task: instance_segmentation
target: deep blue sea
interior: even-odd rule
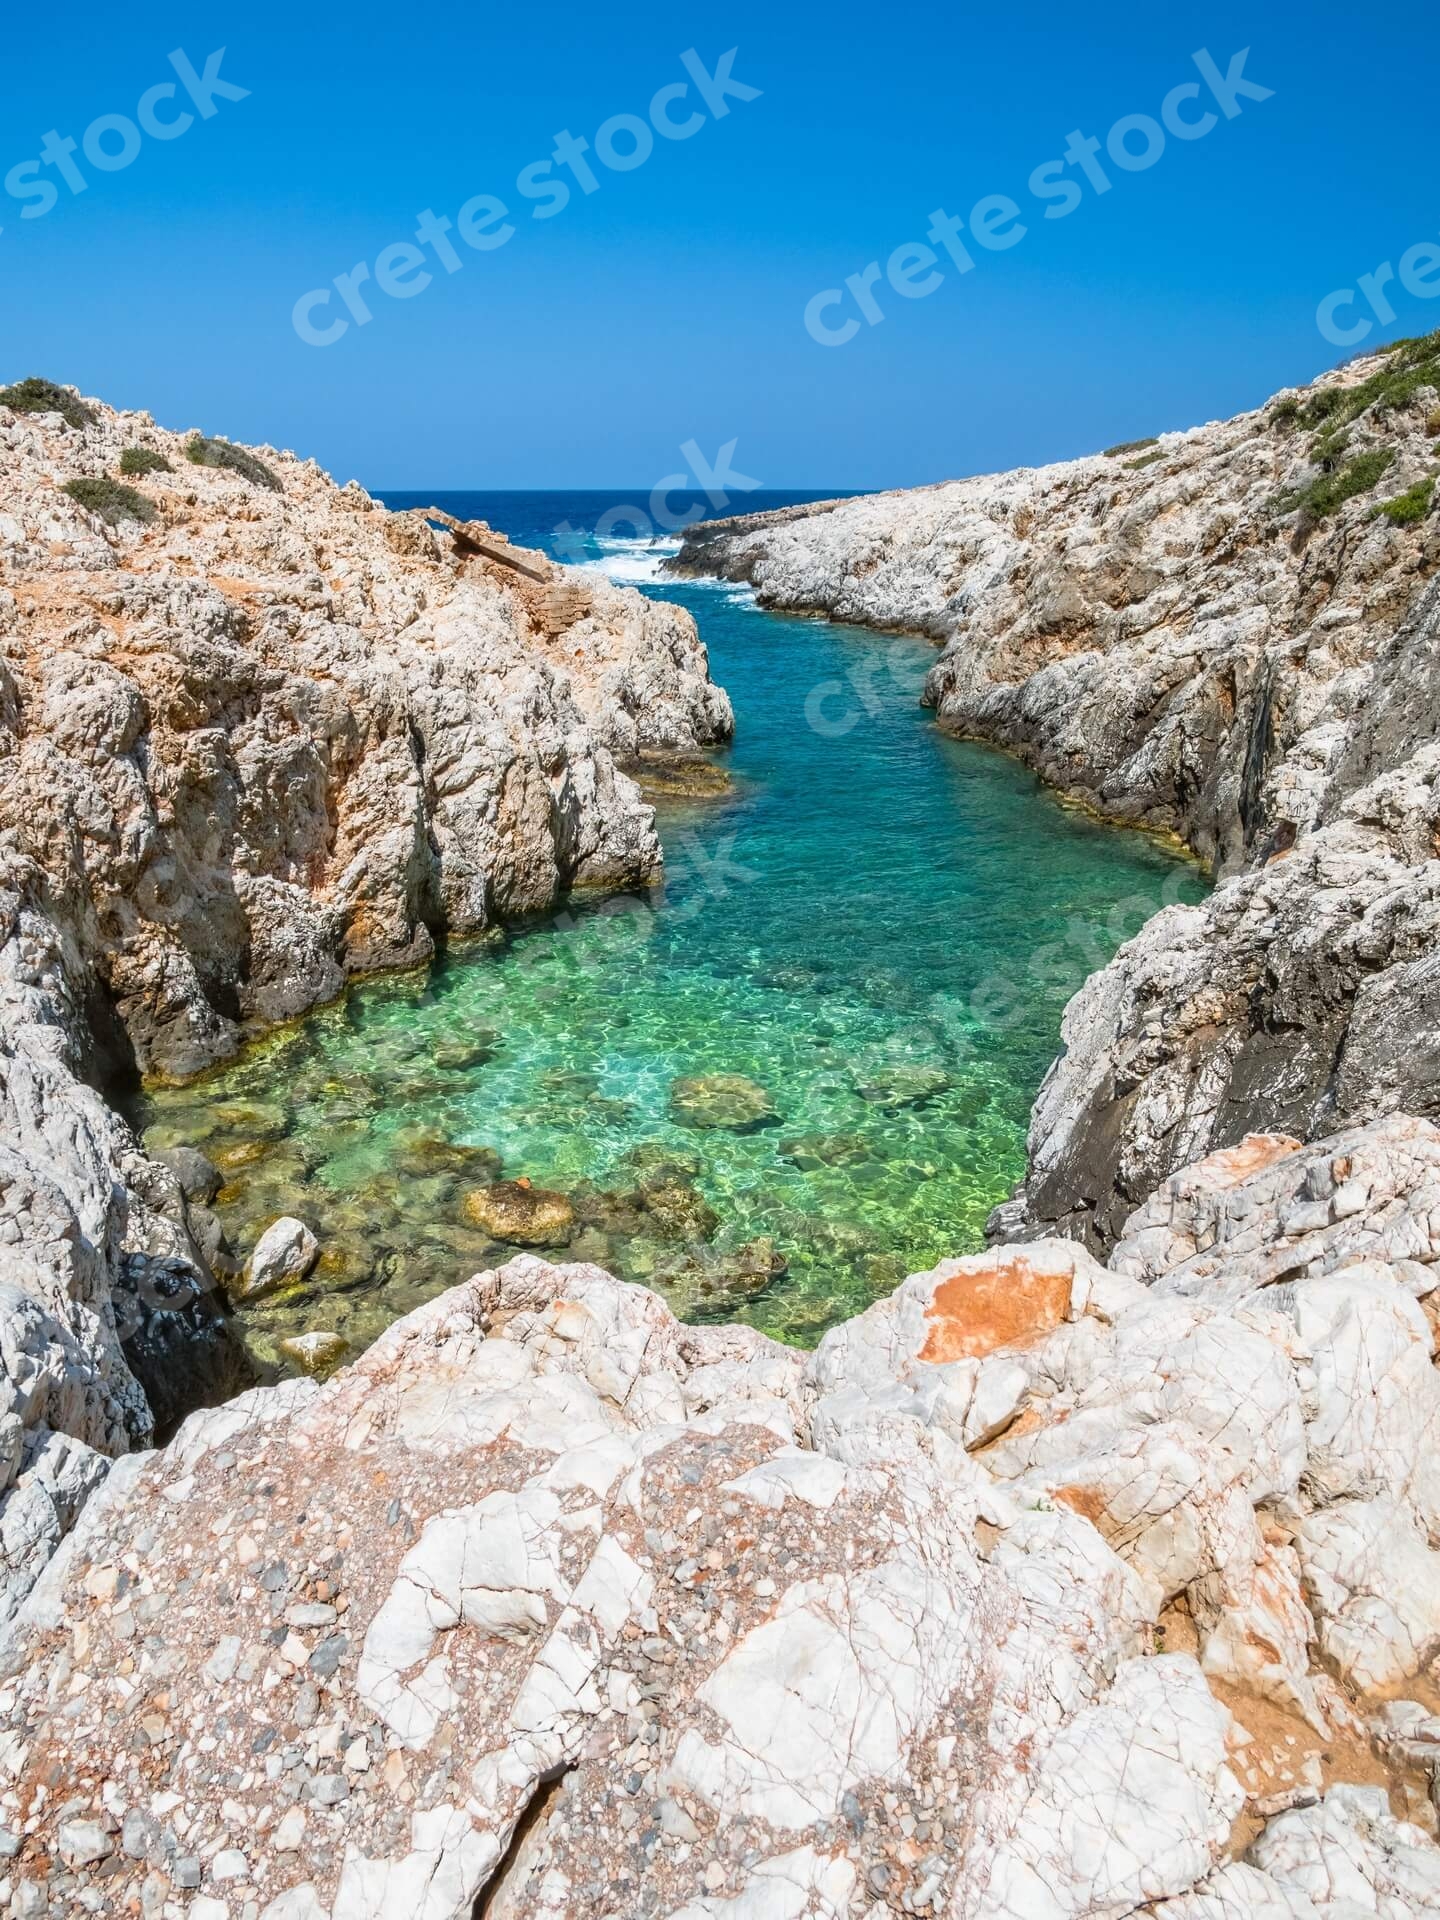
[[[668,579],[659,569],[679,538],[648,525],[649,500],[638,492],[388,495],[391,506],[434,505],[689,608],[737,712],[728,794],[658,804],[667,880],[641,899],[573,902],[549,921],[449,954],[426,975],[368,982],[195,1088],[153,1094],[148,1118],[165,1139],[193,1139],[227,1166],[221,1210],[241,1251],[278,1211],[307,1214],[328,1251],[308,1290],[248,1312],[245,1327],[263,1361],[283,1332],[323,1325],[362,1345],[393,1317],[507,1252],[474,1223],[465,1196],[495,1171],[570,1195],[580,1214],[568,1251],[663,1290],[684,1315],[739,1317],[804,1343],[911,1272],[981,1245],[985,1215],[1022,1174],[1028,1108],[1057,1047],[1062,1008],[1084,977],[1166,900],[1200,898],[1202,876],[1165,846],[1066,809],[1009,757],[943,736],[918,702],[931,645],[758,610],[746,588]],[[826,496],[737,495],[729,512]]]

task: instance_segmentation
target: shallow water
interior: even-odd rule
[[[940,735],[916,701],[933,650],[927,643],[761,613],[742,589],[660,579],[657,551],[622,529],[590,549],[595,565],[691,608],[738,714],[730,793],[717,799],[659,802],[667,882],[645,897],[575,903],[551,921],[453,951],[426,974],[371,981],[190,1088],[147,1091],[139,1117],[152,1145],[196,1143],[227,1172],[218,1208],[240,1255],[281,1211],[307,1218],[326,1252],[303,1290],[242,1310],[242,1326],[264,1362],[283,1333],[333,1328],[358,1349],[399,1314],[509,1252],[466,1216],[465,1195],[502,1174],[570,1195],[579,1213],[568,1252],[660,1288],[686,1316],[740,1318],[802,1344],[937,1258],[979,1248],[987,1213],[1022,1173],[1028,1107],[1058,1044],[1060,1011],[1081,980],[1165,901],[1202,897],[1200,873],[1165,847],[1066,810],[1010,759]],[[556,525],[585,526],[621,496],[464,496],[435,503],[503,528],[523,544],[550,545]],[[745,1126],[697,1126],[674,1083],[722,1073],[755,1083],[705,1116]]]

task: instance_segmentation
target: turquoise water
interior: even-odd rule
[[[942,736],[916,702],[933,650],[927,643],[758,612],[742,589],[661,579],[654,550],[613,537],[594,550],[608,570],[691,609],[738,715],[728,794],[657,803],[668,868],[663,886],[622,900],[574,902],[554,919],[449,953],[427,973],[370,982],[191,1087],[149,1093],[142,1118],[154,1143],[195,1142],[227,1170],[219,1209],[239,1253],[282,1210],[309,1218],[327,1252],[305,1289],[241,1314],[260,1359],[275,1359],[277,1337],[308,1327],[338,1331],[357,1349],[398,1314],[511,1251],[475,1221],[466,1197],[501,1175],[565,1194],[577,1212],[567,1252],[660,1288],[686,1316],[739,1318],[803,1343],[936,1258],[978,1248],[987,1213],[1022,1173],[1028,1108],[1056,1048],[1062,1006],[1084,977],[1166,900],[1200,898],[1203,878],[1166,847],[1066,810],[1010,759]],[[547,498],[441,500],[535,545],[578,508]],[[731,1126],[699,1125],[676,1082],[736,1075],[753,1085],[709,1096]]]

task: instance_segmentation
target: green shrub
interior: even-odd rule
[[[0,404],[18,412],[39,413],[55,413],[61,415],[69,426],[78,430],[94,422],[94,412],[73,394],[48,380],[36,377],[29,377],[13,385],[0,389]]]
[[[1125,465],[1128,471],[1137,471],[1143,469],[1163,460],[1167,457],[1163,449],[1145,455],[1135,460],[1127,461]]]
[[[1383,515],[1396,525],[1413,525],[1424,519],[1429,512],[1435,488],[1435,477],[1431,476],[1389,501],[1383,503],[1374,510],[1374,515]]]
[[[246,449],[226,440],[195,435],[185,444],[186,459],[197,465],[236,472],[252,484],[277,492],[283,492],[282,482],[266,464]]]
[[[1271,428],[1288,428],[1294,425],[1301,413],[1303,404],[1298,395],[1288,395],[1274,403],[1267,418]]]
[[[114,525],[127,518],[143,524],[153,523],[158,517],[154,504],[135,490],[109,478],[82,478],[65,483],[64,492],[83,507]]]
[[[129,447],[122,453],[119,470],[123,475],[140,476],[156,472],[173,472],[173,467],[165,456],[151,449],[140,447]]]
[[[1425,432],[1432,437],[1440,437],[1440,407],[1430,412],[1425,424]]]
[[[1158,443],[1158,437],[1151,437],[1127,443],[1121,443],[1106,449],[1104,457],[1113,458],[1129,453],[1136,453],[1148,448],[1155,447]]]
[[[1382,412],[1407,405],[1421,387],[1440,384],[1440,330],[1427,336],[1395,342],[1384,353],[1382,367],[1368,379],[1351,389],[1329,389],[1313,396],[1301,416],[1304,425],[1315,426],[1329,421],[1329,432],[1348,425],[1372,408]]]
[[[1331,472],[1339,465],[1350,444],[1350,434],[1348,429],[1330,427],[1319,433],[1311,444],[1310,456],[1313,463],[1319,465],[1325,472]]]
[[[1377,449],[1359,456],[1335,472],[1323,474],[1306,486],[1290,490],[1276,497],[1270,504],[1270,511],[1278,517],[1299,510],[1312,521],[1323,520],[1348,500],[1373,489],[1394,460],[1394,451],[1389,449]]]
[[[1332,388],[1315,393],[1299,409],[1298,416],[1302,425],[1309,429],[1317,427],[1345,407],[1348,396],[1342,389]]]

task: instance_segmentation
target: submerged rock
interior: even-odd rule
[[[682,1254],[658,1257],[651,1271],[655,1283],[663,1288],[684,1311],[704,1310],[707,1315],[733,1311],[761,1297],[789,1269],[786,1257],[768,1237],[762,1237],[728,1249],[692,1247]]]
[[[665,760],[645,760],[628,762],[624,769],[648,799],[713,799],[730,794],[734,786],[733,776],[727,769],[707,760],[690,757],[675,757]]]
[[[259,1165],[275,1155],[279,1144],[278,1139],[262,1138],[260,1139],[224,1140],[212,1146],[213,1160],[227,1180]]]
[[[277,1341],[278,1352],[308,1377],[325,1378],[339,1365],[349,1350],[349,1343],[344,1336],[333,1331],[313,1330],[298,1335],[282,1337]]]
[[[651,1229],[664,1239],[688,1241],[711,1239],[721,1224],[721,1216],[694,1186],[681,1179],[657,1177],[646,1183],[638,1196]]]
[[[456,1142],[443,1135],[428,1131],[412,1132],[408,1131],[394,1136],[389,1148],[391,1164],[401,1172],[423,1177],[444,1174],[456,1174],[481,1179],[497,1179],[502,1169],[502,1157],[491,1148]]]
[[[519,1246],[548,1247],[565,1245],[569,1239],[575,1223],[575,1209],[566,1195],[531,1186],[523,1181],[505,1181],[466,1192],[462,1205],[466,1218],[497,1240]]]
[[[672,1083],[670,1097],[671,1114],[683,1124],[696,1128],[747,1132],[770,1124],[778,1118],[769,1094],[754,1080],[739,1074],[717,1073],[679,1078]]]
[[[920,1063],[900,1063],[873,1069],[863,1069],[856,1073],[854,1081],[857,1093],[868,1103],[889,1111],[924,1105],[951,1086],[950,1076],[938,1066]]]
[[[480,1030],[465,1035],[436,1040],[431,1056],[435,1065],[446,1072],[469,1072],[493,1059],[500,1049],[500,1036],[489,1030]]]
[[[780,1155],[802,1170],[813,1170],[820,1167],[853,1165],[876,1158],[875,1147],[864,1136],[852,1133],[814,1133],[782,1141],[779,1148]]]
[[[231,1285],[232,1297],[241,1302],[253,1301],[299,1282],[311,1272],[320,1256],[319,1241],[305,1223],[293,1217],[287,1216],[274,1221],[261,1236],[241,1274]]]
[[[704,1163],[700,1155],[671,1145],[665,1141],[641,1142],[624,1155],[625,1164],[634,1168],[641,1177],[652,1174],[667,1176],[672,1173],[682,1178],[693,1178],[702,1172]]]

